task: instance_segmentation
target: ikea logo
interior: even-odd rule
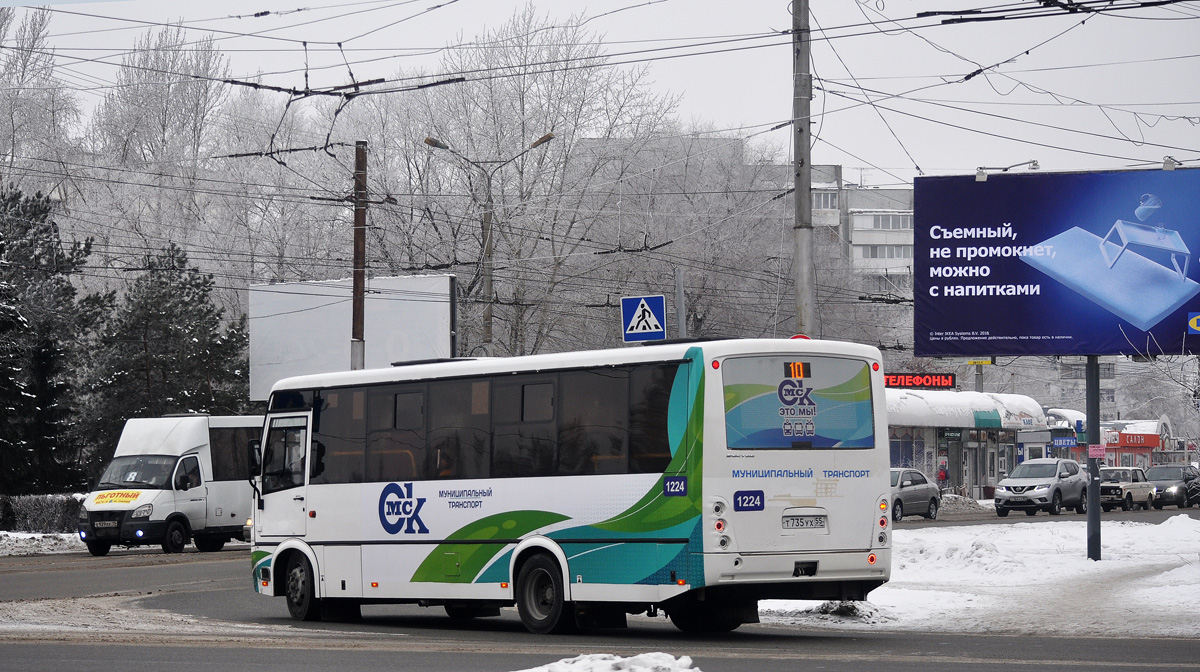
[[[1187,334],[1200,334],[1200,313],[1196,313],[1188,313],[1188,329]]]

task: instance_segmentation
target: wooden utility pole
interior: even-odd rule
[[[365,356],[364,328],[365,267],[366,255],[367,167],[367,141],[357,141],[354,177],[353,265],[352,312],[351,370],[359,370],[364,368]]]
[[[793,64],[794,90],[793,113],[794,149],[794,257],[796,320],[796,333],[816,337],[821,334],[817,320],[815,294],[816,274],[814,262],[814,243],[812,217],[811,168],[811,132],[810,107],[812,92],[810,65],[811,42],[809,28],[809,0],[793,0]]]

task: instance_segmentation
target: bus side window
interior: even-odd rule
[[[631,374],[629,402],[630,426],[630,473],[662,473],[671,461],[671,449],[668,436],[668,406],[671,394],[671,388],[680,366],[675,364],[657,364],[636,367]]]
[[[558,475],[617,474],[628,472],[628,419],[629,373],[627,369],[605,369],[565,372],[560,376],[561,414],[558,425],[558,457],[556,471]]]
[[[453,463],[448,476],[438,476],[443,469],[436,462],[429,467],[433,477],[448,478],[486,478],[490,477],[491,443],[490,380],[436,380],[428,384],[428,426],[427,457],[440,463],[440,456],[444,455]]]
[[[424,385],[410,385],[401,387],[391,387],[372,393],[368,407],[369,424],[367,466],[367,480],[374,482],[388,482],[427,479],[424,389]]]
[[[363,482],[365,467],[365,450],[367,430],[365,390],[326,390],[315,400],[313,440],[313,459],[320,457],[320,464],[315,464],[310,483],[319,484],[354,483]],[[324,453],[317,455],[318,447],[323,447]]]
[[[497,478],[551,475],[556,455],[557,433],[554,413],[555,399],[555,380],[544,375],[513,376],[495,384],[493,392],[494,412],[492,416],[493,449],[492,460],[492,476]]]

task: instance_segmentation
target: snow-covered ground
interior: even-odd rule
[[[1200,522],[1180,513],[1157,525],[1107,520],[1102,523],[1102,561],[1087,560],[1086,519],[1079,517],[1023,523],[928,527],[921,529],[899,529],[894,532],[892,580],[861,603],[828,603],[774,600],[759,603],[762,622],[800,627],[878,631],[931,631],[1200,638]],[[538,672],[588,672],[615,669],[662,672],[692,669],[690,659],[660,652],[625,658],[604,654],[589,654],[537,668]],[[42,630],[62,622],[73,601],[85,612],[81,601],[47,600],[5,605],[0,611],[0,633],[29,629]],[[49,535],[0,532],[0,555],[83,552],[85,547],[71,534]],[[158,614],[153,617],[189,630],[204,626],[195,619]],[[129,618],[139,618],[133,606]],[[968,509],[974,502],[958,504]]]

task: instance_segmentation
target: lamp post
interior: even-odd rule
[[[508,159],[496,160],[472,160],[445,143],[433,137],[427,137],[423,142],[434,148],[448,151],[464,162],[478,169],[485,177],[485,199],[482,220],[482,292],[485,298],[483,334],[483,342],[486,356],[494,355],[493,342],[493,244],[492,227],[493,211],[492,178],[499,169],[554,138],[554,133],[547,133],[531,143],[529,147]]]
[[[989,170],[995,171],[1006,172],[1014,168],[1028,166],[1030,170],[1038,170],[1040,166],[1037,160],[1031,160],[1004,167],[989,167],[981,166],[977,168],[976,177],[976,181],[982,182],[987,180]]]

